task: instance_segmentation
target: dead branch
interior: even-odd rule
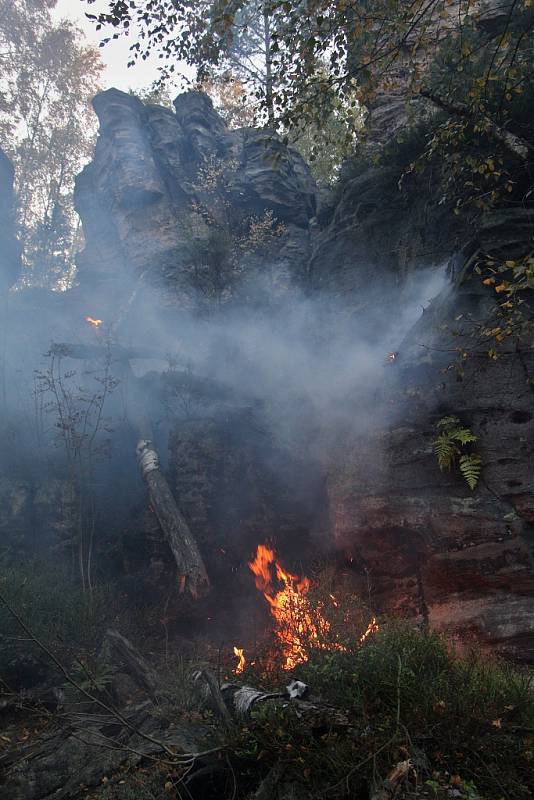
[[[103,359],[109,358],[110,352],[110,348],[99,345],[77,344],[71,343],[60,342],[51,344],[49,352],[50,355],[61,357],[66,357],[78,360]],[[111,353],[114,361],[123,361],[127,362],[131,359],[164,359],[163,353],[149,350],[134,348],[124,348],[117,344],[112,344]]]
[[[370,800],[390,800],[395,794],[401,780],[407,776],[412,768],[412,763],[410,759],[398,763],[392,771],[388,775],[379,788],[375,790],[371,796]]]

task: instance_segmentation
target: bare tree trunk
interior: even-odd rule
[[[266,103],[268,118],[268,123],[270,127],[275,127],[275,118],[273,92],[272,64],[271,57],[271,32],[270,25],[269,12],[266,1],[263,6],[263,17],[265,57],[265,74],[266,78],[265,93]]]
[[[209,592],[209,578],[200,551],[186,521],[178,508],[165,477],[160,469],[158,456],[151,439],[141,438],[138,442],[136,451],[140,470],[148,488],[150,501],[177,564],[179,588],[180,593],[187,592],[196,600]]]

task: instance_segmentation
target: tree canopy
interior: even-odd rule
[[[23,245],[25,265],[34,271],[26,277],[29,281],[54,287],[69,280],[73,267],[73,248],[77,225],[72,196],[74,177],[89,154],[94,142],[96,123],[89,102],[97,90],[102,67],[98,51],[82,42],[80,31],[68,21],[54,22],[49,11],[55,2],[27,0],[0,0],[0,62],[2,66],[0,85],[0,145],[13,160],[15,168],[15,185],[18,197],[18,215],[19,237]]]
[[[196,67],[200,75],[235,63],[236,54],[252,49],[255,73],[262,73],[261,62],[268,57],[272,95],[256,86],[256,96],[269,114],[275,114],[288,127],[292,121],[322,118],[336,101],[352,106],[358,100],[371,108],[383,93],[401,92],[412,98],[427,92],[433,99],[450,101],[449,110],[459,99],[467,105],[468,112],[477,116],[490,114],[500,123],[509,118],[510,103],[530,84],[531,35],[534,24],[534,9],[530,0],[504,0],[498,4],[483,0],[357,0],[203,0],[193,5],[182,0],[110,0],[108,12],[93,16],[99,26],[114,28],[113,37],[132,31],[132,61],[156,50],[162,57],[162,79],[176,72],[178,59]],[[262,14],[269,26],[267,55],[258,26]]]

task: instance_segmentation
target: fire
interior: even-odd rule
[[[379,626],[377,622],[376,617],[373,616],[367,627],[365,632],[360,636],[359,641],[360,644],[363,644],[370,635],[377,632],[379,630]]]
[[[310,580],[306,577],[300,578],[283,569],[277,560],[274,551],[265,545],[258,545],[255,559],[248,564],[255,577],[256,587],[261,591],[269,604],[271,613],[275,621],[275,634],[281,646],[284,661],[282,668],[288,670],[308,660],[310,646],[322,649],[337,650],[345,650],[342,644],[326,640],[330,629],[330,623],[323,616],[319,607],[313,609],[307,596],[311,585]],[[281,588],[277,589],[273,586],[273,571]],[[329,595],[333,606],[337,608],[338,602],[334,595]]]
[[[266,545],[258,545],[254,560],[247,564],[254,575],[257,589],[261,591],[269,606],[274,622],[274,632],[282,651],[282,669],[289,670],[308,660],[310,648],[329,650],[345,651],[346,647],[332,636],[330,623],[323,615],[324,605],[312,605],[308,596],[312,582],[306,577],[300,578],[284,569],[279,562],[273,549]],[[243,648],[233,647],[233,653],[239,659],[233,673],[240,674],[243,670],[246,662]],[[376,618],[372,617],[365,631],[359,638],[359,643],[363,644],[371,634],[375,633],[379,628]],[[336,596],[330,593],[329,598],[333,608],[340,610],[340,604]]]
[[[95,319],[90,316],[85,316],[85,321],[95,328],[96,329],[97,329],[103,324],[103,320],[99,319]]]
[[[246,659],[244,655],[244,649],[234,646],[233,651],[235,656],[238,658],[238,662],[234,669],[234,674],[239,674],[243,672],[246,664]]]
[[[321,622],[326,631],[329,627],[328,622],[321,617],[314,619],[307,596],[310,586],[309,578],[300,578],[284,570],[277,560],[274,551],[265,545],[258,545],[255,559],[248,564],[255,577],[256,587],[261,591],[269,604],[271,613],[275,621],[275,633],[281,645],[284,660],[283,669],[290,669],[307,660],[307,646],[311,641],[319,639]],[[278,591],[273,585],[273,571],[281,587]]]

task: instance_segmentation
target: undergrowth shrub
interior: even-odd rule
[[[312,651],[310,659],[284,678],[298,678],[310,686],[311,697],[345,710],[353,721],[352,732],[326,728],[320,735],[307,729],[298,718],[280,709],[263,708],[254,713],[252,722],[239,731],[233,745],[237,758],[248,760],[252,776],[254,763],[267,771],[282,761],[287,779],[295,781],[313,797],[357,797],[362,785],[370,785],[377,774],[385,777],[400,760],[415,759],[409,783],[413,792],[399,796],[445,797],[455,785],[458,796],[499,800],[504,797],[529,798],[534,788],[533,752],[534,710],[534,688],[528,672],[476,651],[460,656],[441,635],[400,622],[384,622],[379,631],[346,651]],[[247,675],[247,683],[254,686],[253,666]],[[266,688],[281,688],[279,683]]]
[[[90,595],[62,569],[47,565],[42,562],[28,562],[20,565],[0,565],[0,590],[2,594],[28,627],[30,631],[68,665],[75,659],[82,659],[95,653],[99,645],[110,618],[109,598],[104,590],[94,590]],[[40,681],[51,668],[51,662],[37,645],[21,627],[4,603],[0,602],[0,676],[9,683],[14,680],[22,685],[31,685]]]

